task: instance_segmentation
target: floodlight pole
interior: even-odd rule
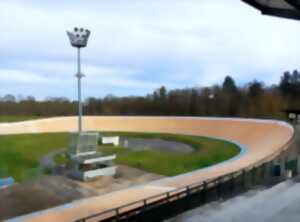
[[[78,95],[78,133],[80,134],[82,131],[82,119],[83,107],[81,99],[81,80],[84,76],[81,72],[81,49],[82,47],[86,47],[90,34],[90,30],[81,28],[75,27],[73,31],[69,32],[70,31],[66,31],[72,46],[77,48],[77,74],[75,75],[77,79]]]
[[[85,76],[81,73],[81,54],[80,47],[77,47],[77,74],[75,75],[78,81],[77,80],[78,86],[78,132],[81,133],[82,131],[82,109],[81,92],[81,78]]]

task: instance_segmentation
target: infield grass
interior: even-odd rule
[[[67,146],[68,137],[67,133],[51,133],[47,134],[35,134],[13,135],[0,135],[0,177],[6,177],[10,176],[14,177],[18,181],[22,181],[37,177],[39,175],[43,174],[42,170],[38,167],[40,158],[44,155],[54,150],[60,149]]]
[[[108,145],[99,145],[99,151],[105,154],[117,154],[116,163],[126,165],[147,171],[167,176],[172,176],[215,164],[231,158],[240,152],[239,148],[234,144],[225,141],[195,136],[167,134],[149,133],[125,133],[120,132],[116,133],[103,133],[106,135],[119,135],[128,137],[143,138],[158,138],[166,140],[176,141],[185,143],[193,147],[194,152],[188,154],[184,154],[151,150],[136,151],[121,147],[115,147]],[[0,136],[0,178],[5,177],[12,176],[18,181],[23,181],[32,179],[44,173],[39,167],[39,161],[43,156],[52,151],[63,148],[68,147],[68,133],[47,133],[45,134],[4,135]],[[64,164],[66,160],[66,155],[62,154],[54,158],[58,164]]]
[[[120,132],[116,133],[106,133],[106,135],[118,135],[137,138],[158,138],[166,140],[181,142],[189,145],[194,148],[194,152],[185,154],[185,153],[166,152],[153,150],[142,150],[138,151],[120,147],[107,146],[103,145],[99,146],[99,151],[108,154],[116,153],[117,155],[116,163],[130,166],[144,170],[148,172],[151,172],[167,176],[173,176],[209,166],[229,159],[239,154],[240,150],[238,146],[232,143],[222,140],[213,139],[205,137],[183,135],[148,133],[125,133]]]

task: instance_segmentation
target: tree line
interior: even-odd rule
[[[84,102],[84,115],[146,115],[187,116],[217,116],[240,117],[279,118],[283,118],[285,114],[283,111],[287,109],[295,109],[300,108],[300,101],[298,97],[300,94],[300,72],[296,70],[292,72],[284,72],[278,85],[267,86],[262,82],[255,80],[243,86],[237,86],[234,80],[231,76],[226,76],[222,85],[214,85],[210,87],[197,87],[181,89],[168,90],[166,87],[162,86],[153,92],[145,96],[135,96],[117,97],[110,95],[103,98],[89,97]],[[76,115],[77,111],[77,102],[68,100],[67,98],[47,98],[42,101],[38,101],[33,97],[17,98],[12,95],[6,95],[0,98],[0,115],[30,115],[43,117]]]

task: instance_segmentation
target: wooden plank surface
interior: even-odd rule
[[[32,222],[39,221],[73,221],[79,218],[100,212],[139,200],[184,186],[216,177],[221,176],[258,163],[279,153],[292,138],[294,133],[293,128],[286,123],[277,121],[264,120],[218,118],[173,117],[84,117],[83,128],[89,131],[113,131],[136,132],[153,132],[183,134],[220,138],[238,143],[246,149],[246,154],[232,161],[209,168],[205,170],[200,170],[170,178],[159,180],[145,185],[122,190],[105,195],[78,201],[62,206],[44,211],[39,212],[19,218],[17,221],[28,221]],[[77,121],[76,117],[60,117],[58,118],[53,118],[13,123],[8,123],[0,124],[0,134],[42,133],[43,132],[63,132],[76,131],[77,125]]]

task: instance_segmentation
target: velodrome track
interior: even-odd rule
[[[285,149],[292,139],[294,132],[293,128],[288,124],[284,122],[268,120],[217,118],[172,117],[84,117],[84,129],[92,131],[116,131],[149,132],[174,133],[204,136],[224,139],[237,143],[243,148],[245,152],[232,160],[203,170],[196,171],[178,176],[160,180],[141,186],[133,187],[101,196],[78,201],[72,203],[11,220],[12,221],[48,222],[59,221],[73,221],[82,217],[86,216],[113,208],[171,190],[194,183],[224,175],[241,169],[255,165],[270,159]],[[76,131],[77,121],[76,117],[61,117],[13,123],[6,123],[0,124],[0,134],[11,134]]]

